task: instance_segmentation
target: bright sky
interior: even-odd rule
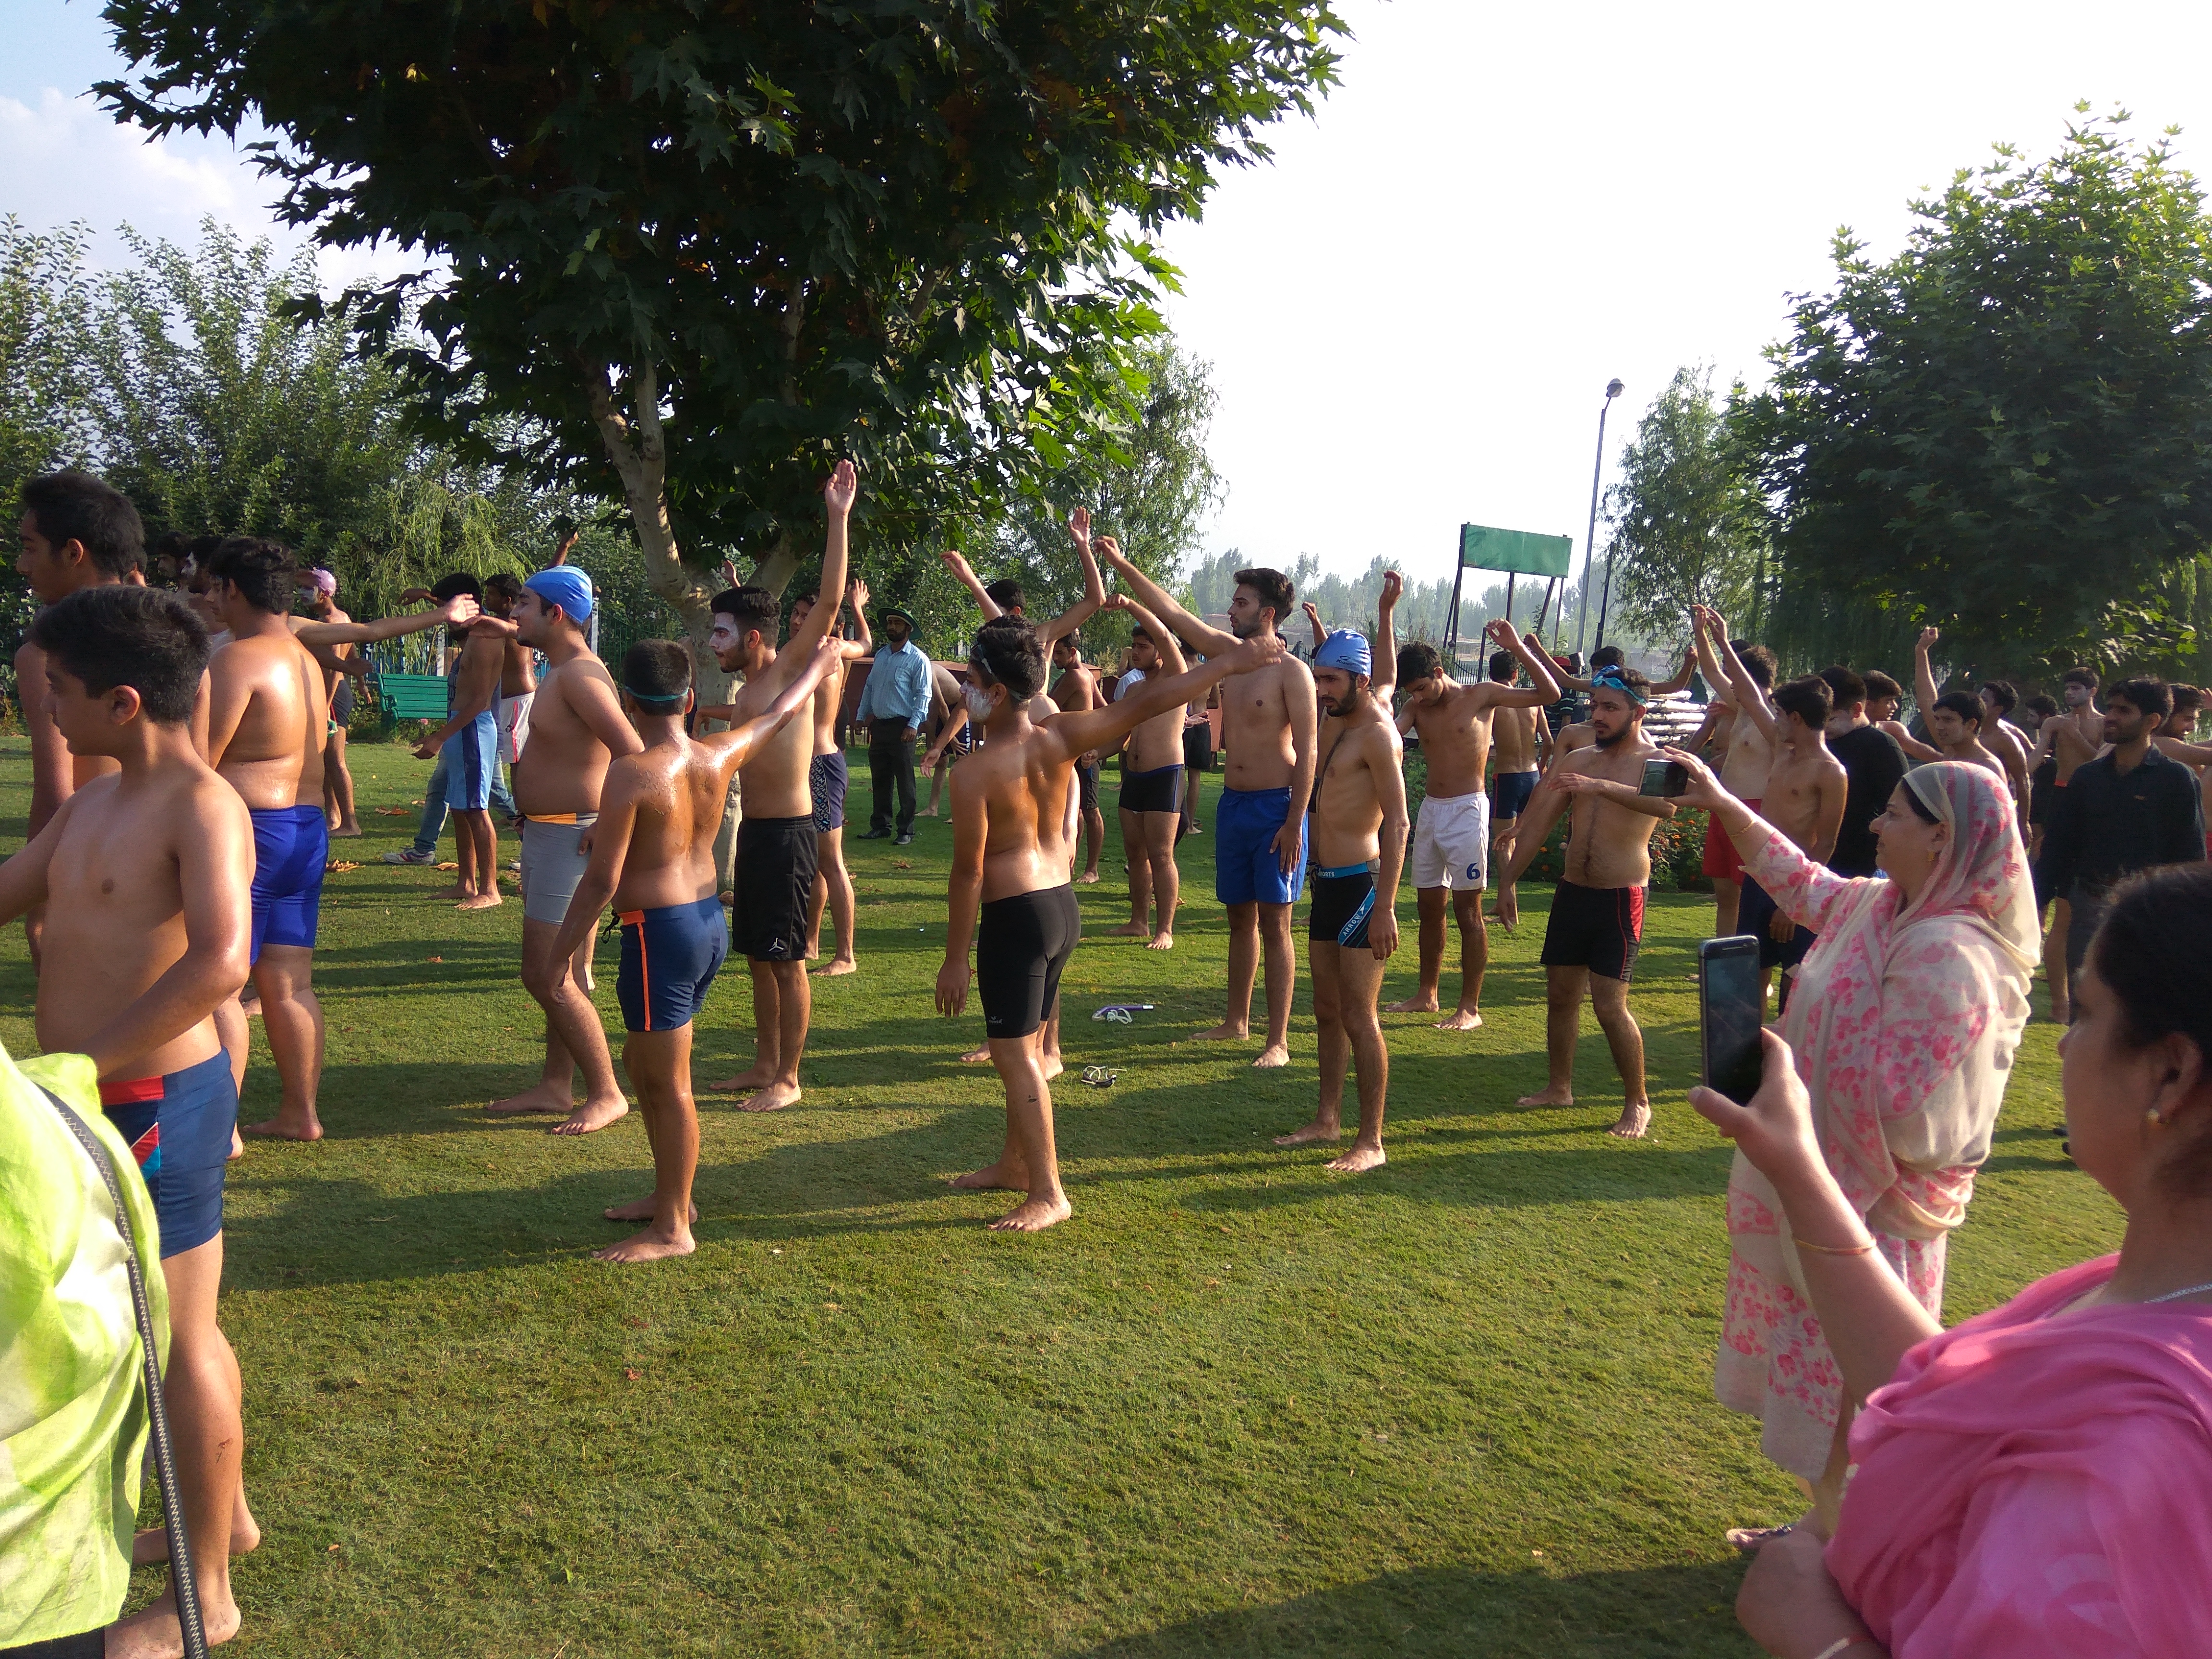
[[[1212,363],[1221,400],[1211,449],[1231,493],[1210,540],[1285,567],[1307,550],[1347,574],[1382,551],[1424,577],[1448,570],[1462,520],[1583,538],[1603,386],[1627,382],[1607,434],[1610,451],[1679,364],[1709,362],[1720,380],[1760,373],[1759,348],[1780,331],[1787,294],[1826,285],[1830,234],[1845,223],[1886,252],[1905,232],[1905,201],[2008,139],[2039,155],[2055,145],[2075,100],[2131,109],[2140,137],[2179,124],[2182,161],[2212,177],[2212,9],[2158,0],[2112,15],[2023,0],[1999,9],[1866,0],[1845,11],[1746,4],[1480,8],[1462,0],[1338,0],[1354,32],[1340,88],[1317,117],[1277,131],[1275,163],[1227,179],[1202,223],[1176,228],[1167,244],[1187,278],[1170,314],[1186,345]],[[0,0],[0,207],[40,228],[82,216],[104,232],[100,257],[118,258],[114,224],[188,240],[204,213],[261,232],[272,191],[222,142],[144,145],[78,94],[118,64],[90,0]]]

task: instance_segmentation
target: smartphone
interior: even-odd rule
[[[1760,1085],[1764,1058],[1761,1033],[1764,1012],[1758,939],[1749,934],[1706,939],[1699,948],[1703,1083],[1739,1104],[1747,1104]]]
[[[1688,787],[1689,775],[1687,770],[1681,763],[1655,757],[1645,762],[1638,793],[1644,796],[1674,799],[1684,794]]]

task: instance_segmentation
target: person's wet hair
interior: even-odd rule
[[[474,574],[465,572],[454,572],[440,578],[433,586],[431,591],[434,599],[443,605],[461,595],[481,600],[483,592],[483,583]]]
[[[650,713],[670,713],[678,710],[691,682],[691,665],[689,654],[680,643],[664,640],[645,640],[630,645],[622,661],[622,688]]]
[[[740,635],[757,630],[768,639],[775,639],[781,611],[774,595],[763,586],[750,584],[722,592],[715,596],[711,605],[712,613],[731,617]]]
[[[101,479],[80,471],[65,470],[32,478],[21,487],[21,507],[31,517],[38,533],[57,550],[71,539],[82,544],[93,568],[118,581],[143,568],[145,555],[144,527],[139,514],[128,497]]]
[[[1590,659],[1590,665],[1593,671],[1608,666],[1622,666],[1625,663],[1625,656],[1621,647],[1613,645],[1601,645],[1593,651]]]
[[[2142,714],[2161,721],[2173,711],[2170,688],[2166,682],[2149,678],[2136,678],[2118,682],[2108,687],[2105,693],[2106,702],[2124,701]]]
[[[1237,570],[1234,574],[1235,586],[1251,588],[1259,604],[1273,609],[1274,624],[1279,629],[1290,614],[1295,599],[1295,590],[1289,578],[1280,572],[1269,568],[1254,568]]]
[[[2054,717],[2060,712],[2057,701],[2045,694],[2037,694],[2025,700],[2025,707],[2032,712],[2045,719]]]
[[[210,652],[209,631],[190,605],[171,590],[113,585],[81,590],[42,610],[32,623],[28,637],[63,671],[97,696],[125,684],[138,693],[149,720],[170,726],[190,721]]]
[[[1413,641],[1401,647],[1396,656],[1397,678],[1401,686],[1431,678],[1440,671],[1443,665],[1441,655],[1432,645],[1425,641]]]
[[[2085,666],[2079,666],[2066,671],[2061,677],[2062,684],[2084,686],[2094,690],[2100,684],[2100,678],[2094,670]]]
[[[1868,687],[1866,679],[1847,666],[1838,665],[1820,671],[1820,677],[1829,687],[1833,708],[1853,703],[1863,703],[1868,697]]]
[[[1022,610],[1024,606],[1024,592],[1018,581],[1012,578],[1000,578],[985,586],[984,592],[1002,611],[1012,612]]]
[[[1833,709],[1833,697],[1827,681],[1817,675],[1808,675],[1788,681],[1773,691],[1771,698],[1778,710],[1785,714],[1795,714],[1807,727],[1817,729],[1824,726]]]
[[[1778,669],[1778,660],[1772,651],[1762,645],[1746,640],[1730,641],[1731,647],[1747,675],[1764,690],[1773,685]]]
[[[218,544],[208,563],[209,574],[218,580],[230,582],[253,608],[274,614],[289,614],[292,606],[298,569],[297,559],[289,548],[271,539],[256,537],[228,537]]]
[[[2114,995],[2123,1042],[2137,1050],[2176,1035],[2194,1042],[2212,1068],[2212,997],[2189,964],[2212,927],[2212,864],[2194,862],[2159,866],[2132,876],[2116,889],[2110,909],[2090,946],[2089,959],[2098,976]],[[2197,1144],[2170,1167],[2170,1177],[2191,1196],[2212,1195],[2212,1135],[2201,1135]]]
[[[2001,714],[2009,714],[2018,706],[2019,697],[2017,691],[2008,682],[1999,680],[1989,680],[1982,683],[1978,689],[1979,693],[1994,703]]]
[[[1511,652],[1500,650],[1492,653],[1489,659],[1487,667],[1488,678],[1496,683],[1510,684],[1516,679],[1519,669],[1519,663]],[[1400,677],[1403,678],[1403,670],[1401,666]]]
[[[1026,702],[1036,696],[1045,682],[1045,657],[1033,629],[1022,619],[1008,616],[987,621],[973,637],[969,659],[969,665],[982,683],[1003,684],[1016,702]]]
[[[1140,641],[1157,648],[1156,642],[1152,641],[1150,632],[1140,623],[1133,623],[1131,629],[1131,641],[1133,645]]]
[[[519,600],[524,589],[521,579],[510,573],[497,573],[483,580],[483,591],[485,594],[495,597],[504,602],[511,603]]]
[[[1929,712],[1932,714],[1935,710],[1949,710],[1965,721],[1972,721],[1978,731],[1984,715],[1984,708],[1976,696],[1962,691],[1955,691],[1938,697]]]
[[[1863,677],[1869,698],[1897,701],[1902,698],[1902,689],[1895,679],[1881,670],[1868,670]]]

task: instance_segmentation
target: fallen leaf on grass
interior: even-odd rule
[[[425,959],[426,963],[442,964],[444,958],[441,956],[431,956]]]
[[[341,1545],[336,1541],[328,1546],[326,1553],[338,1553],[341,1549]]]
[[[374,809],[378,815],[404,817],[414,816],[409,809],[399,807]]]
[[[896,869],[905,870],[911,869],[913,866],[910,861],[903,860],[895,860],[892,866]]]
[[[325,873],[341,873],[352,872],[361,867],[357,862],[348,860],[331,860],[325,864]]]
[[[641,1370],[626,1368],[624,1375],[628,1380],[635,1381],[642,1379],[642,1373]]]
[[[441,861],[435,865],[435,868],[440,871],[457,871],[459,867],[458,861]]]

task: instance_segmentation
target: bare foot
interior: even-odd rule
[[[185,1650],[173,1592],[165,1590],[160,1598],[129,1619],[108,1628],[103,1650],[108,1659],[177,1659]],[[212,1604],[204,1591],[200,1597],[205,1635],[210,1646],[224,1643],[234,1637],[242,1621],[235,1600],[227,1595],[220,1604]]]
[[[138,1530],[134,1536],[131,1556],[133,1565],[142,1565],[167,1561],[170,1556],[167,1528],[158,1526]],[[234,1508],[228,1553],[234,1557],[252,1553],[262,1540],[259,1528],[241,1500]]]
[[[428,896],[434,898],[459,900],[474,896],[474,890],[457,884],[434,890]]]
[[[1149,925],[1144,921],[1133,921],[1104,930],[1105,936],[1113,937],[1144,937],[1150,933]]]
[[[766,1086],[775,1080],[775,1073],[757,1065],[726,1079],[707,1085],[707,1089],[713,1092],[737,1092],[750,1093]]]
[[[1648,1131],[1650,1115],[1648,1102],[1638,1102],[1626,1104],[1620,1119],[1605,1132],[1608,1134],[1621,1139],[1643,1138]]]
[[[918,811],[916,815],[917,818],[923,817],[934,818],[939,817],[939,809],[933,805],[927,808]]]
[[[1383,1006],[1380,1012],[1435,1012],[1440,1011],[1440,1001],[1434,993],[1418,993],[1413,996]]]
[[[1516,1099],[1516,1105],[1521,1107],[1559,1107],[1571,1106],[1575,1103],[1571,1090],[1547,1088],[1542,1091]]]
[[[610,1126],[628,1114],[629,1108],[626,1100],[619,1093],[608,1101],[588,1100],[575,1108],[564,1121],[551,1127],[548,1133],[556,1135],[572,1137],[590,1133]]]
[[[310,1142],[324,1138],[325,1131],[319,1121],[310,1115],[305,1124],[287,1121],[281,1115],[277,1117],[256,1124],[239,1126],[244,1134]]]
[[[1063,1195],[1051,1200],[1030,1199],[989,1224],[990,1230],[1024,1232],[1041,1231],[1069,1218],[1073,1208]]]
[[[649,1194],[640,1199],[605,1208],[603,1212],[605,1218],[614,1221],[648,1221],[653,1218],[656,1206],[654,1195]],[[689,1222],[696,1224],[700,1214],[697,1205],[694,1202],[689,1206]]]
[[[593,1259],[615,1263],[637,1263],[693,1254],[696,1245],[687,1224],[665,1234],[650,1227],[617,1243],[592,1252]]]
[[[958,1057],[962,1063],[969,1064],[988,1063],[990,1057],[988,1044],[962,1054]]]
[[[739,1109],[749,1112],[762,1113],[782,1109],[798,1103],[802,1097],[802,1091],[797,1085],[772,1082],[739,1103]]]
[[[1481,1028],[1485,1023],[1480,1011],[1461,1007],[1447,1018],[1435,1023],[1434,1028],[1442,1030],[1469,1030]]]
[[[1220,1024],[1193,1034],[1191,1041],[1248,1041],[1249,1036],[1249,1025],[1225,1021]]]
[[[328,832],[330,837],[333,839],[362,837],[363,831],[356,823],[349,824],[343,824],[331,829]]]
[[[573,1110],[575,1103],[569,1088],[542,1083],[519,1094],[487,1103],[483,1109],[492,1115],[546,1113],[567,1114]]]
[[[1061,1055],[1056,1053],[1042,1059],[1040,1068],[1042,1076],[1048,1080],[1056,1078],[1065,1071],[1066,1067]]]
[[[1172,949],[1174,942],[1171,932],[1162,932],[1151,939],[1146,948],[1158,951],[1168,951]]]
[[[1323,1141],[1333,1142],[1341,1138],[1341,1124],[1316,1118],[1297,1131],[1273,1138],[1273,1144],[1279,1147],[1291,1147]]]
[[[454,908],[460,911],[476,911],[495,907],[504,902],[496,890],[473,895],[459,902]]]
[[[949,1184],[957,1189],[1004,1189],[1026,1192],[1030,1184],[1026,1167],[1021,1161],[1003,1158],[982,1170],[952,1178]]]
[[[243,1156],[244,1146],[238,1129],[234,1124],[226,1162],[236,1160]]]
[[[1354,1146],[1343,1155],[1333,1160],[1324,1166],[1328,1170],[1340,1173],[1362,1173],[1382,1166],[1387,1162],[1384,1152],[1380,1144],[1370,1146],[1356,1143]]]
[[[836,957],[821,968],[811,970],[813,976],[831,977],[852,974],[857,971],[857,961],[853,957],[847,955]]]
[[[1285,1044],[1270,1042],[1252,1063],[1253,1068],[1275,1068],[1287,1066],[1290,1056]]]
[[[1100,879],[1099,872],[1094,868],[1085,872],[1074,878],[1078,884],[1096,884]],[[1062,1216],[1055,1216],[1054,1219],[1062,1218],[1066,1212],[1063,1207]],[[1021,1230],[1032,1231],[1036,1229],[1030,1228]],[[1050,1222],[1042,1224],[1048,1225]]]

